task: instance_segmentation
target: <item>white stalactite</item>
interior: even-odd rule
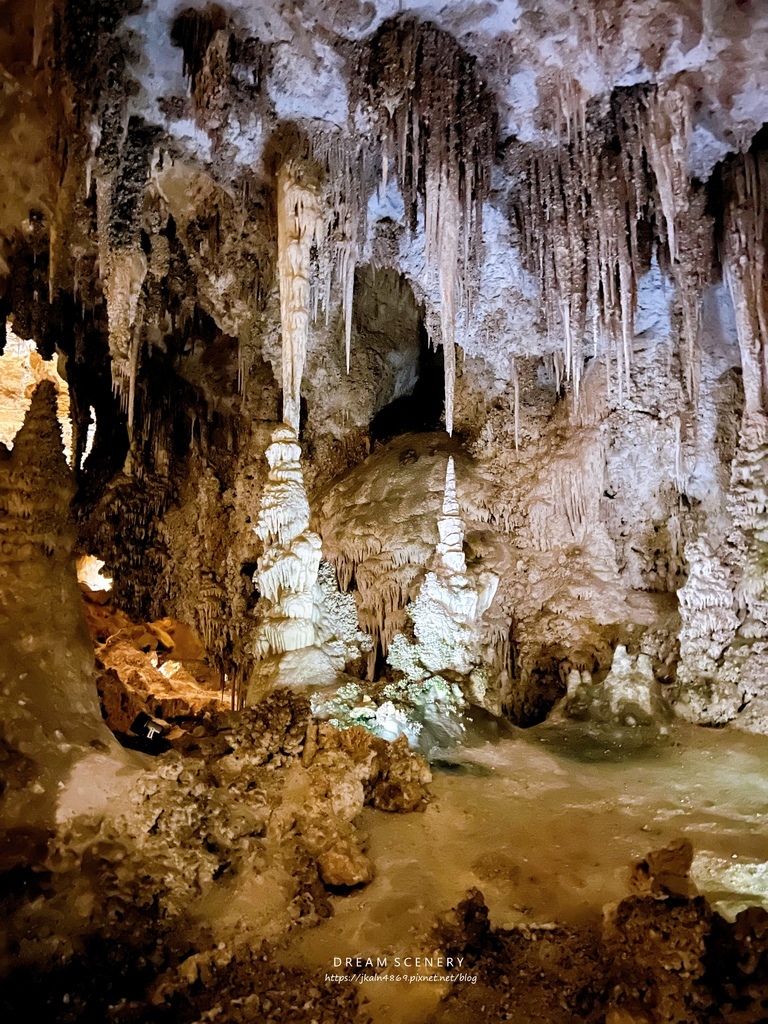
[[[278,199],[278,264],[280,284],[282,348],[283,420],[299,436],[301,383],[306,358],[310,305],[310,266],[312,245],[320,228],[320,215],[317,189],[309,179],[307,168],[297,161],[289,160],[282,165],[278,173],[277,189]]]
[[[731,173],[732,193],[726,214],[724,246],[724,270],[733,302],[741,357],[745,405],[745,421],[768,412],[768,306],[764,284],[766,261],[764,232],[768,199],[768,158],[746,154]]]
[[[452,435],[456,371],[455,332],[458,307],[458,284],[459,248],[462,219],[457,190],[449,183],[447,167],[441,167],[438,181],[430,174],[427,181],[425,226],[427,263],[438,279],[440,296],[440,326],[444,360],[445,400],[445,422],[447,432]]]

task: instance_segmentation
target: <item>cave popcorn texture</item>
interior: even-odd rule
[[[454,458],[450,456],[447,463],[441,516],[438,521],[439,542],[435,552],[435,569],[426,573],[418,594],[406,611],[414,629],[412,641],[399,632],[389,644],[388,663],[404,677],[404,682],[388,688],[394,692],[399,687],[418,704],[444,704],[449,717],[466,704],[460,682],[482,698],[486,687],[486,672],[484,668],[478,618],[492,600],[495,586],[486,584],[481,605],[477,586],[468,574],[464,551],[464,533],[457,496]],[[416,697],[417,687],[412,684],[422,685],[424,697]],[[380,708],[376,719],[387,717]]]
[[[248,703],[255,703],[272,687],[281,685],[310,686],[334,685],[350,662],[359,661],[371,645],[370,639],[360,631],[353,597],[339,592],[333,568],[322,560],[321,539],[310,527],[310,511],[301,468],[301,447],[292,428],[283,425],[275,431],[266,453],[270,472],[262,496],[259,518],[254,530],[265,546],[254,579],[262,600],[263,615],[256,632],[254,647],[255,666],[248,694]]]

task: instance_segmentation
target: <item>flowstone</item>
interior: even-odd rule
[[[663,720],[667,715],[666,705],[662,697],[659,684],[655,678],[651,658],[645,654],[630,655],[625,646],[620,645],[616,648],[610,672],[600,681],[593,681],[591,674],[586,671],[571,670],[567,682],[568,689],[561,708],[566,717],[577,720],[588,720],[595,723],[628,726],[648,726]]]

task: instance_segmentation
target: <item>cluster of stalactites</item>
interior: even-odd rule
[[[766,301],[766,221],[768,217],[768,153],[751,151],[734,159],[726,170],[725,177],[728,198],[725,215],[723,246],[723,268],[733,301],[741,358],[745,403],[744,416],[745,424],[762,419],[768,412],[768,307]]]
[[[676,283],[682,316],[683,362],[687,389],[692,399],[696,393],[696,344],[700,312],[700,297],[711,267],[711,223],[704,217],[703,195],[694,190],[686,170],[690,128],[687,91],[680,86],[615,91],[607,113],[572,100],[564,116],[560,146],[551,150],[521,150],[519,170],[520,189],[515,203],[528,268],[539,277],[552,344],[563,338],[565,379],[571,382],[577,403],[585,356],[604,354],[607,390],[621,401],[629,390],[638,280],[647,266],[650,251],[643,252],[638,225],[655,217],[657,234],[668,243],[671,271]]]
[[[141,216],[153,145],[153,131],[138,118],[130,118],[122,137],[115,137],[114,125],[107,140],[102,128],[102,154],[88,161],[86,172],[86,193],[90,193],[92,164],[96,165],[96,203],[100,274],[106,299],[113,387],[120,396],[131,430],[133,422],[143,312],[143,286],[150,265],[141,245]]]
[[[312,141],[312,157],[325,168],[325,174],[321,194],[323,222],[318,231],[317,280],[312,282],[313,316],[317,318],[319,306],[324,309],[327,325],[334,304],[333,296],[340,295],[344,324],[346,371],[350,371],[353,302],[355,273],[361,246],[366,236],[367,224],[367,205],[365,201],[367,172],[366,148],[356,141],[351,141],[337,132],[318,134]]]
[[[320,213],[317,189],[308,166],[301,161],[289,159],[281,165],[277,176],[278,199],[278,265],[280,282],[282,349],[283,419],[297,436],[299,432],[301,384],[306,357],[310,309],[310,279],[312,247],[316,239],[320,223]]]
[[[264,543],[265,551],[258,563],[257,580],[260,592],[269,606],[257,633],[254,653],[257,660],[310,646],[315,643],[315,589],[321,556],[321,543],[318,535],[309,530],[310,512],[300,463],[301,451],[295,432],[291,426],[282,426],[275,431],[266,453],[270,469],[262,497],[259,518],[254,530]]]
[[[383,177],[385,185],[391,163],[396,169],[411,228],[415,229],[420,208],[425,225],[427,269],[439,287],[441,340],[444,348],[446,421],[447,432],[452,432],[455,379],[455,323],[462,306],[466,313],[473,263],[482,235],[482,203],[487,193],[493,150],[494,118],[489,96],[476,74],[474,62],[451,37],[433,25],[406,19],[386,22],[372,43],[367,78],[373,105],[380,115]]]

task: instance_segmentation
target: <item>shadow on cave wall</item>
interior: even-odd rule
[[[435,350],[430,346],[425,325],[422,320],[418,327],[419,340],[416,384],[411,392],[398,397],[378,411],[370,424],[371,443],[387,441],[398,435],[413,432],[431,432],[439,429],[444,406],[444,364],[442,347]]]

